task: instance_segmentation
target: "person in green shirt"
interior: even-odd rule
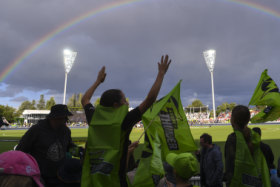
[[[98,74],[96,81],[93,84],[85,93],[81,101],[84,108],[89,126],[88,135],[88,139],[85,158],[82,175],[82,186],[127,186],[126,177],[126,162],[129,139],[129,135],[134,125],[140,120],[143,113],[155,102],[163,81],[164,76],[167,71],[171,61],[167,55],[161,57],[161,59],[158,63],[158,73],[156,79],[144,101],[139,106],[128,112],[128,103],[124,93],[118,89],[111,89],[104,92],[101,96],[99,105],[95,108],[90,102],[90,100],[98,86],[106,79],[105,67],[102,67]]]

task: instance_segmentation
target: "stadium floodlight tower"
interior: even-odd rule
[[[210,72],[211,76],[212,93],[213,110],[214,122],[216,119],[216,115],[215,104],[214,89],[213,72],[215,63],[216,51],[212,49],[209,50],[205,51],[204,50],[203,54],[206,64]]]
[[[67,76],[71,69],[74,63],[77,53],[77,52],[67,49],[66,48],[63,52],[64,59],[65,73],[65,78],[64,91],[63,104],[65,104],[66,94],[67,78]]]

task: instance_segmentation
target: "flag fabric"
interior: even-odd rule
[[[260,112],[251,118],[251,123],[264,123],[264,122],[277,120],[280,116],[280,107],[276,106],[272,107],[271,106],[267,106],[264,110]]]
[[[172,152],[177,154],[180,153],[194,151],[198,149],[195,143],[189,127],[187,119],[181,103],[180,94],[180,86],[181,80],[173,89],[170,93],[155,103],[146,111],[142,117],[142,119],[145,129],[150,123],[150,127],[146,131],[148,137],[151,142],[152,140],[152,136],[157,132],[161,141],[162,147],[161,145],[163,159],[164,161],[167,154]]]
[[[276,84],[275,83],[267,73],[267,69],[265,69],[262,74],[260,78],[259,82],[249,103],[249,105],[267,106],[266,107],[266,108],[251,118],[251,123],[262,123],[268,121],[272,121],[278,119],[280,116],[280,95],[279,90]]]
[[[260,78],[259,82],[249,103],[249,105],[253,105],[270,106],[279,106],[280,108],[280,95],[279,90],[277,86],[270,76],[267,75],[267,69],[265,69],[262,74]]]
[[[192,136],[187,120],[186,116],[181,103],[180,94],[180,85],[181,80],[173,89],[170,93],[156,102],[143,114],[142,119],[146,133],[145,136],[145,145],[146,147],[143,153],[147,152],[151,154],[142,154],[139,167],[136,172],[135,179],[133,185],[137,187],[144,186],[148,186],[143,184],[149,183],[148,187],[149,186],[156,186],[159,181],[158,178],[164,174],[162,161],[165,161],[167,154],[172,152],[175,153],[181,153],[193,151],[197,150],[197,147]]]
[[[135,187],[143,187],[150,186],[148,187],[157,186],[160,180],[164,175],[164,171],[162,162],[161,153],[161,147],[159,138],[157,133],[156,132],[154,136],[152,136],[153,140],[154,141],[150,142],[146,135],[145,138],[144,149],[143,149],[139,165],[136,171],[136,173],[133,181],[133,185],[129,185]]]

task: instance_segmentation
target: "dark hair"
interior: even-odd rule
[[[261,129],[259,127],[255,127],[251,129],[253,130],[259,134],[261,137]]]
[[[208,144],[212,144],[212,136],[206,133],[203,134],[199,137],[202,138],[203,138],[204,142],[207,142]]]
[[[115,104],[113,103],[120,103],[120,102],[122,98],[122,94],[121,96],[122,91],[118,89],[112,89],[105,91],[101,96],[100,101],[100,105],[107,107],[111,107]]]
[[[247,125],[250,119],[250,112],[248,108],[248,107],[241,105],[237,105],[239,106],[234,107],[232,111],[232,115],[231,117],[233,122],[236,124],[242,129]]]

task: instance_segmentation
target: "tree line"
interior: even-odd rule
[[[207,112],[206,110],[208,109],[207,106],[202,103],[199,99],[195,99],[191,104],[186,107],[185,108],[185,112],[201,112]],[[231,112],[232,110],[237,104],[233,102],[231,103],[225,102],[223,103],[217,107],[216,112],[216,116],[223,112]],[[210,112],[210,116],[213,117],[213,110],[212,110],[208,112]]]
[[[50,99],[46,101],[44,95],[42,94],[37,102],[35,100],[29,101],[27,100],[22,102],[18,109],[15,108],[7,105],[0,105],[0,117],[4,116],[7,120],[11,123],[18,121],[24,110],[50,110],[52,106],[56,104],[54,97],[50,97]],[[83,110],[81,103],[82,93],[78,93],[80,94],[73,94],[69,99],[67,104],[68,108],[72,111]]]

